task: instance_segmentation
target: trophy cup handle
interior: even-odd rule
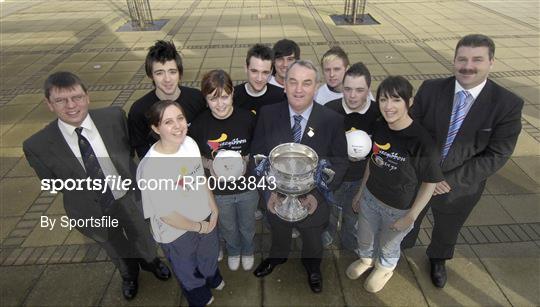
[[[267,158],[266,156],[261,154],[258,154],[253,157],[254,159],[255,166],[257,167],[261,161]]]
[[[322,168],[322,172],[329,177],[328,178],[327,182],[329,183],[333,181],[332,180],[334,179],[335,172],[332,170],[328,168],[324,168],[323,170]]]

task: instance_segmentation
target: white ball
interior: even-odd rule
[[[365,131],[359,130],[353,130],[346,132],[347,145],[348,149],[348,156],[353,159],[362,159],[366,157],[369,153],[371,149],[372,142],[369,136]]]
[[[240,153],[235,151],[229,150],[220,150],[216,155],[213,162],[213,168],[216,175],[221,178],[226,180],[239,179],[243,175],[244,171],[244,161]]]

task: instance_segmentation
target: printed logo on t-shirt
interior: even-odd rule
[[[206,141],[211,150],[212,148],[212,152],[216,151],[219,149],[221,142],[225,141],[227,138],[228,137],[227,134],[223,133],[221,133],[220,137],[216,139]]]
[[[391,144],[387,143],[383,145],[373,142],[373,145],[371,158],[375,165],[381,168],[387,168],[389,172],[395,171],[398,167],[400,162],[405,162],[406,158],[399,155],[399,153],[394,151],[390,152]]]
[[[180,169],[177,184],[177,186],[181,187],[183,190],[187,190],[189,191],[193,190],[193,188],[192,184],[187,184],[187,186],[184,182],[184,178],[187,177],[195,178],[197,176],[201,169],[201,164],[197,164],[190,172],[187,166],[181,166]]]
[[[228,136],[226,133],[221,133],[220,137],[216,139],[206,141],[213,154],[219,150],[222,149],[234,150],[241,151],[242,147],[242,145],[247,143],[247,139],[243,139],[235,138],[227,142]]]

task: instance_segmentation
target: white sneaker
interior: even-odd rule
[[[292,233],[291,237],[294,239],[298,238],[300,235],[299,231],[295,228],[292,229]]]
[[[215,289],[220,291],[223,290],[224,286],[225,288],[225,283],[223,279],[221,282]]]
[[[231,271],[237,271],[240,265],[241,257],[239,256],[229,256],[228,259],[228,266]]]
[[[373,267],[373,263],[374,263],[373,259],[369,258],[360,258],[349,265],[346,271],[346,276],[350,279],[355,280],[357,279],[368,270]]]
[[[207,303],[206,306],[211,305],[213,303],[214,299],[213,295]]]
[[[254,255],[250,255],[248,256],[242,256],[241,260],[243,269],[246,271],[250,271],[253,267],[254,263]]]
[[[377,263],[375,267],[371,273],[368,277],[365,282],[364,287],[368,292],[374,293],[378,292],[383,289],[385,285],[392,276],[393,274],[393,269],[386,268],[381,266]]]
[[[218,258],[218,262],[221,262],[222,261],[224,256],[223,252],[223,248],[221,246],[219,249]]]
[[[261,220],[263,218],[263,214],[261,210],[257,209],[255,212],[255,220]]]

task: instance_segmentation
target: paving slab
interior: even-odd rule
[[[67,237],[63,243],[63,244],[67,245],[78,244],[89,244],[94,243],[96,242],[92,239],[87,237],[77,230],[73,229],[74,230],[70,231]]]
[[[540,185],[540,156],[529,156],[527,157],[513,157],[512,159],[527,175],[539,185]]]
[[[2,306],[21,306],[27,297],[31,292],[36,282],[41,276],[45,266],[12,266],[10,267],[0,267],[0,286],[0,294]]]
[[[340,288],[338,275],[332,253],[326,250],[322,261],[321,268],[323,279],[323,292],[319,294],[314,294],[310,289],[308,284],[307,275],[298,255],[292,255],[286,263],[278,266],[270,275],[264,277],[263,284],[263,306],[333,306],[345,304]]]
[[[0,157],[0,176],[2,177],[6,175],[18,162],[20,159],[20,157]],[[0,127],[1,129],[3,125],[1,125]],[[2,129],[1,132],[5,132]]]
[[[13,147],[22,146],[22,142],[41,129],[45,126],[43,123],[19,123],[16,124],[3,134],[0,140],[1,146],[6,147]]]
[[[511,160],[509,160],[499,171],[488,179],[486,187],[492,194],[517,194],[540,193],[540,185],[534,181],[524,172],[521,169],[516,163]]]
[[[453,306],[458,305],[473,306],[485,306],[496,305],[509,306],[511,305],[497,284],[470,247],[465,245],[457,245],[456,252],[453,260],[447,262],[448,281],[446,285],[443,289],[436,288],[431,282],[429,271],[429,262],[425,255],[425,248],[421,247],[416,247],[406,251],[407,259],[421,289],[430,306]]]
[[[19,217],[1,217],[0,220],[0,241],[3,241],[8,235],[15,227],[20,219]]]
[[[95,306],[100,302],[115,269],[111,262],[102,262],[100,263],[66,264],[58,265],[48,265],[30,293],[24,303],[29,306]]]
[[[103,306],[178,306],[180,299],[181,291],[179,285],[174,277],[166,281],[161,281],[155,278],[153,274],[143,271],[140,272],[139,279],[139,289],[136,298],[130,301],[125,300],[122,295],[121,288],[122,279],[118,271],[115,272],[106,290],[100,303]]]
[[[494,198],[499,202],[506,212],[508,212],[517,223],[540,223],[540,194],[525,194],[523,195],[511,195],[507,196],[501,195]]]
[[[54,200],[46,212],[46,215],[66,215],[66,213],[63,204],[63,197],[61,193],[59,193],[57,197]]]
[[[392,277],[381,291],[375,294],[367,292],[364,288],[365,281],[370,272],[367,272],[357,280],[350,280],[345,274],[347,267],[354,261],[358,259],[356,255],[350,252],[346,251],[335,250],[334,253],[336,261],[337,271],[345,302],[347,306],[427,306],[427,302],[424,297],[417,283],[414,275],[405,258],[400,259],[397,267]]]
[[[57,118],[56,117],[55,113],[51,112],[48,107],[46,103],[43,101],[40,103],[30,112],[28,114],[21,122],[22,123],[26,123],[30,124],[35,123],[47,124],[53,120]]]
[[[9,102],[9,105],[21,105],[19,104],[26,105],[36,105],[42,102],[43,96],[42,94],[19,94],[21,95],[17,95],[14,99]]]
[[[32,231],[25,240],[22,246],[25,247],[34,247],[49,246],[62,245],[69,234],[68,228],[60,227],[61,220],[60,220],[62,216],[58,215],[49,215],[48,217],[51,219],[56,219],[56,222],[52,230],[46,227],[41,227],[41,225],[37,224]]]
[[[6,177],[30,177],[35,176],[35,173],[33,169],[29,164],[25,158],[21,158],[23,159],[19,159],[19,160],[15,165],[6,175]]]
[[[519,157],[524,156],[540,156],[540,146],[538,142],[532,137],[527,133],[522,133],[519,135],[515,150],[514,151],[513,156]],[[531,100],[538,104],[539,100],[535,99]]]
[[[25,213],[32,203],[40,193],[40,184],[38,179],[34,177],[29,177],[25,178],[5,178],[0,181],[0,195],[1,199],[0,208],[0,216],[4,217],[13,216],[21,216]]]
[[[515,223],[515,221],[509,213],[499,204],[494,196],[488,195],[483,195],[469,216],[464,225],[466,226],[477,225],[485,225],[508,224]]]
[[[27,115],[28,112],[35,108],[35,105],[31,104],[19,104],[9,105],[2,107],[2,111],[0,114],[0,124],[11,124],[16,123]]]
[[[521,243],[506,243],[478,245],[471,247],[477,255],[484,266],[508,299],[515,306],[536,306],[540,305],[540,293],[537,288],[540,283],[540,276],[538,273],[540,269],[540,247],[533,242],[525,242]],[[531,274],[531,271],[536,272],[536,274]]]

